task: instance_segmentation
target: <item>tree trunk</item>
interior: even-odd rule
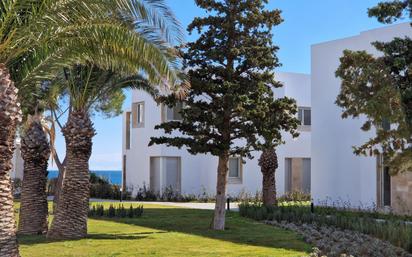
[[[227,153],[219,157],[217,176],[216,199],[212,229],[217,230],[225,230],[225,214],[226,194],[226,190],[228,170],[229,153]]]
[[[16,224],[14,214],[13,197],[10,173],[12,169],[12,161],[13,157],[16,131],[17,126],[21,121],[21,112],[17,97],[18,90],[15,88],[14,83],[10,80],[10,76],[8,71],[4,64],[0,64],[0,256],[5,257],[15,257],[19,255],[18,245],[16,235]]]
[[[92,146],[92,139],[95,134],[93,125],[87,112],[79,111],[73,111],[69,116],[69,120],[62,130],[66,143],[66,170],[54,219],[48,234],[48,238],[59,239],[76,239],[85,237],[87,234],[87,218],[89,207],[89,169],[88,162],[91,154]]]
[[[263,151],[263,152],[259,160],[259,165],[261,166],[261,170],[263,177],[262,189],[263,199],[263,204],[266,206],[273,206],[277,204],[276,193],[275,172],[278,167],[278,163],[277,156],[275,149],[267,149]]]
[[[36,116],[29,126],[24,137],[23,136],[21,147],[22,157],[24,160],[24,173],[22,185],[20,216],[18,230],[18,234],[32,235],[43,234],[47,232],[48,224],[47,218],[48,216],[48,208],[46,188],[47,182],[47,170],[48,160],[50,156],[50,146],[46,134],[43,129],[39,116]]]
[[[53,207],[53,214],[55,213],[60,197],[61,190],[63,185],[63,179],[65,175],[65,166],[61,167],[58,167],[58,175],[56,183],[54,190]]]

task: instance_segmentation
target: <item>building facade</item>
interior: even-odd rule
[[[409,23],[404,23],[364,32],[356,36],[313,45],[311,51],[312,114],[313,125],[312,130],[312,144],[311,148],[312,162],[312,196],[316,202],[326,201],[337,204],[349,204],[353,207],[391,207],[399,212],[405,212],[412,209],[412,173],[391,177],[383,165],[379,157],[360,157],[353,154],[352,146],[359,146],[373,136],[374,130],[366,133],[360,129],[364,121],[364,116],[357,119],[341,119],[342,109],[336,105],[335,101],[340,89],[340,80],[335,77],[335,72],[340,64],[339,60],[345,49],[354,50],[364,50],[375,55],[379,54],[371,44],[376,41],[389,42],[395,37],[412,37],[412,30]]]
[[[217,166],[218,162],[216,157],[205,154],[191,155],[184,148],[180,149],[163,145],[156,145],[148,147],[150,137],[163,135],[161,130],[154,130],[154,126],[165,121],[180,119],[179,110],[181,106],[170,108],[157,104],[146,92],[134,90],[132,94],[132,105],[130,109],[124,112],[123,119],[123,186],[135,192],[144,185],[153,191],[161,193],[167,188],[171,188],[175,191],[184,194],[192,194],[199,195],[205,193],[213,195],[216,189]],[[299,116],[302,124],[299,129],[301,134],[299,138],[293,140],[290,135],[284,134],[285,144],[277,148],[279,167],[276,173],[276,183],[279,194],[289,191],[303,191],[310,193],[311,177],[310,164],[311,118],[310,76],[302,74],[290,73],[278,73],[276,78],[284,84],[283,88],[275,89],[275,94],[279,97],[287,96],[296,99],[299,109]],[[253,160],[243,160],[235,156],[231,157],[229,162],[228,195],[235,196],[243,192],[254,194],[257,190],[261,192],[262,178],[258,164],[259,153],[255,151]]]
[[[291,73],[279,73],[277,79],[283,82],[285,86],[275,91],[278,96],[288,96],[296,99],[299,107],[299,117],[302,124],[300,128],[301,136],[294,141],[288,134],[284,136],[286,144],[278,147],[279,167],[276,173],[277,194],[293,191],[310,192],[315,204],[341,205],[366,208],[373,207],[384,209],[390,208],[399,213],[412,213],[412,172],[394,176],[390,176],[380,157],[363,157],[354,155],[352,147],[360,145],[373,136],[374,131],[365,132],[360,129],[364,121],[364,116],[357,119],[341,119],[342,109],[335,104],[340,88],[340,80],[334,76],[339,64],[339,60],[345,49],[356,50],[364,50],[375,55],[379,54],[371,43],[377,41],[390,41],[395,37],[412,37],[412,30],[409,23],[404,23],[364,32],[352,37],[316,44],[311,48],[311,75]],[[178,111],[158,106],[147,93],[139,91],[133,91],[133,107],[124,113],[123,132],[123,166],[124,186],[132,187],[136,190],[144,184],[154,190],[160,192],[166,187],[170,186],[182,193],[196,194],[206,192],[211,194],[215,193],[217,159],[209,155],[190,155],[186,150],[160,145],[147,147],[151,136],[160,136],[162,132],[152,129],[155,125],[169,119],[179,119]],[[255,153],[255,158],[243,164],[238,158],[231,158],[229,165],[228,195],[235,195],[243,191],[253,193],[261,189],[261,175],[257,160],[260,153]]]

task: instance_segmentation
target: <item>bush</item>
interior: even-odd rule
[[[121,187],[118,185],[114,185],[110,184],[108,180],[106,178],[102,178],[91,172],[90,177],[90,197],[93,198],[107,199],[120,200],[121,198],[125,200],[131,200],[131,192],[128,190],[124,191],[126,192],[121,192]]]
[[[134,207],[131,204],[129,208],[125,208],[124,205],[110,205],[108,209],[104,209],[104,205],[96,204],[98,205],[92,205],[89,210],[88,216],[91,217],[98,217],[119,218],[136,218],[142,216],[143,212],[143,206],[141,205]]]
[[[145,184],[143,184],[143,187],[138,189],[137,192],[135,200],[138,201],[157,201],[158,199],[158,194],[157,194],[153,191],[147,188]]]
[[[257,220],[275,220],[279,222],[285,221],[297,224],[307,223],[310,224],[332,226],[344,230],[349,230],[356,231],[373,236],[380,239],[388,241],[396,246],[401,247],[412,253],[412,226],[401,219],[395,217],[397,216],[388,216],[387,219],[378,220],[374,217],[378,216],[382,218],[382,215],[364,212],[344,211],[336,209],[321,207],[316,207],[314,213],[311,212],[310,206],[304,205],[269,207],[269,208],[257,203],[244,202],[239,205],[239,212],[241,216],[251,218]]]
[[[159,192],[155,192],[151,190],[143,183],[143,187],[139,188],[137,191],[135,199],[137,201],[162,201],[185,202],[214,202],[214,197],[210,195],[203,189],[203,192],[198,195],[192,194],[182,194],[174,189],[170,186],[165,188],[161,195]]]
[[[297,191],[293,191],[285,194],[279,197],[278,200],[280,202],[300,202],[311,201],[311,195],[306,193]]]
[[[14,198],[19,199],[21,195],[22,181],[20,178],[16,178],[12,179],[12,190]]]

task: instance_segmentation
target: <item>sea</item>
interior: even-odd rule
[[[112,184],[117,185],[121,185],[122,183],[122,172],[119,170],[98,170],[94,171],[90,171],[90,172],[95,174],[100,177],[105,178]],[[56,170],[49,170],[48,177],[48,179],[57,178],[58,174],[58,171]]]

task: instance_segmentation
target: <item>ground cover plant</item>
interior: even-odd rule
[[[257,220],[274,220],[278,222],[287,221],[285,222],[300,224],[304,223],[311,224],[315,224],[321,226],[330,226],[345,230],[349,230],[356,231],[373,236],[380,239],[388,241],[394,245],[402,248],[412,253],[412,225],[405,222],[400,216],[377,214],[365,212],[357,212],[353,210],[340,210],[329,207],[315,207],[313,210],[310,205],[305,204],[299,205],[292,205],[273,207],[266,207],[259,203],[252,203],[244,202],[239,205],[240,216],[251,218]]]
[[[311,246],[303,242],[302,238],[295,233],[252,221],[239,216],[236,212],[227,212],[227,231],[216,231],[206,228],[210,225],[212,210],[198,210],[172,207],[150,204],[144,204],[144,214],[138,218],[89,218],[88,235],[85,239],[58,241],[48,240],[43,236],[25,236],[19,237],[21,257],[66,256],[74,256],[78,257],[93,256],[191,256],[305,256],[311,250]],[[113,207],[122,205],[118,203],[95,203],[94,205],[102,205],[107,210],[112,204]],[[139,204],[133,204],[133,208],[138,208]]]

